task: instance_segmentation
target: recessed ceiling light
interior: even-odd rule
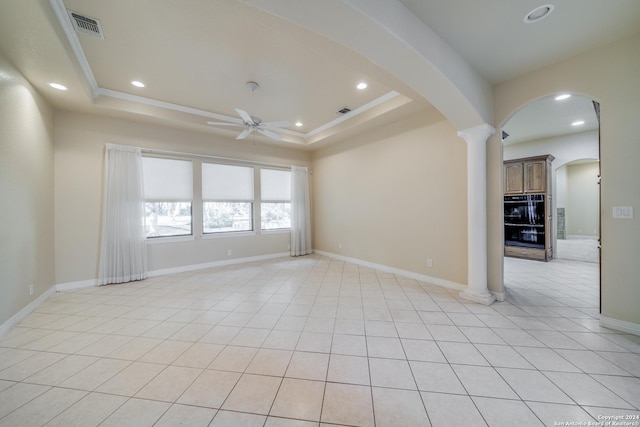
[[[358,88],[356,89],[362,90],[367,88],[368,87],[367,83],[364,82],[360,82],[356,87]]]
[[[65,91],[67,90],[67,87],[61,84],[57,83],[49,83],[49,86],[53,88],[58,90]]]
[[[545,4],[547,5],[540,6],[536,8],[531,11],[523,18],[523,22],[528,24],[538,22],[548,16],[554,9],[554,5],[550,4]]]
[[[554,99],[557,101],[559,101],[567,99],[571,97],[571,94],[563,94],[556,96]]]
[[[295,126],[298,127],[302,127],[303,125],[303,123],[299,121],[295,123]]]
[[[139,81],[133,80],[135,81],[131,81],[131,84],[137,87],[141,88],[145,87],[145,84]]]
[[[585,124],[585,121],[583,120],[577,120],[579,121],[575,121],[570,124],[573,126],[580,126]]]

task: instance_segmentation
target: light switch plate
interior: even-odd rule
[[[612,217],[615,219],[633,219],[633,206],[616,206],[612,207]]]

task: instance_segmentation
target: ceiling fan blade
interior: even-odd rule
[[[245,125],[244,124],[234,123],[216,122],[207,122],[207,124],[217,126],[230,126],[241,127],[245,127]]]
[[[285,128],[290,126],[291,125],[289,121],[277,121],[275,122],[265,122],[261,124],[261,128],[262,127],[266,129],[275,128]]]
[[[246,123],[250,124],[254,124],[254,122],[250,115],[245,111],[241,109],[237,108],[235,110],[243,120]]]
[[[283,140],[282,139],[282,137],[278,134],[274,132],[267,130],[262,129],[258,129],[258,132],[268,137],[277,141]]]
[[[248,128],[247,128],[236,137],[237,140],[242,140],[246,138],[252,131],[252,129]]]

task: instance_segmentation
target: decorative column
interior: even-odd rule
[[[486,141],[496,130],[486,123],[475,127],[459,131],[458,136],[464,138],[467,143],[467,185],[468,261],[468,289],[458,294],[461,298],[488,305],[494,302],[496,298],[488,289],[487,282],[487,202],[486,179]]]

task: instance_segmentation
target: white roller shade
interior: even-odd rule
[[[261,201],[287,201],[291,199],[291,172],[289,171],[266,169],[261,169]]]
[[[193,177],[192,162],[187,160],[181,160],[147,157],[142,157],[145,200],[180,201],[191,201],[193,197]]]
[[[204,201],[253,201],[254,195],[254,185],[253,168],[249,167],[225,165],[208,163],[202,163],[202,196]]]

